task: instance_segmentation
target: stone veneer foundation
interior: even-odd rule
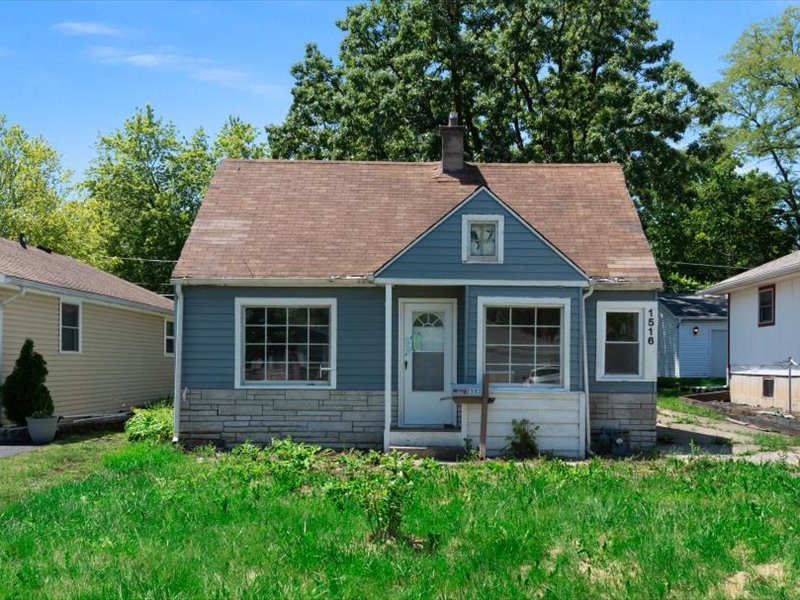
[[[180,440],[184,445],[193,446],[210,443],[220,446],[231,447],[249,440],[255,443],[268,443],[271,438],[290,436],[295,440],[333,448],[382,448],[384,425],[384,391],[305,390],[239,390],[195,389],[187,392],[180,410]]]
[[[633,451],[652,449],[656,443],[656,425],[657,417],[656,398],[655,394],[609,393],[590,393],[590,408],[591,432],[593,440],[605,430],[625,431],[624,437]]]

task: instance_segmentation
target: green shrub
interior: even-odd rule
[[[505,449],[505,453],[508,457],[519,459],[530,458],[538,455],[538,446],[536,440],[536,431],[540,428],[527,419],[513,420],[512,421],[512,435],[506,439],[509,443]]]
[[[173,409],[172,405],[162,401],[151,405],[147,408],[133,408],[134,416],[125,423],[125,431],[129,440],[134,441],[149,440],[161,442],[171,440],[173,436]]]
[[[52,415],[54,410],[52,398],[45,382],[48,372],[44,358],[34,350],[34,342],[30,339],[26,339],[13,369],[0,388],[0,394],[7,417],[18,425],[25,425],[26,418],[36,413],[39,417]]]
[[[345,477],[328,485],[325,493],[340,508],[344,508],[349,501],[353,501],[364,510],[370,523],[374,539],[398,539],[401,535],[401,528],[404,511],[413,496],[415,475],[417,470],[411,457],[407,455],[394,452],[387,454],[371,452],[362,458],[355,454],[343,454],[339,460],[346,472]]]
[[[311,473],[321,453],[321,447],[293,441],[289,436],[282,438],[272,438],[270,446],[265,451],[268,458],[268,467],[277,485],[289,491],[296,490],[309,481]]]

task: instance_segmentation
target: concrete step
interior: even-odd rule
[[[390,446],[390,450],[423,458],[433,458],[439,460],[456,460],[464,455],[464,448],[461,446],[401,446]]]

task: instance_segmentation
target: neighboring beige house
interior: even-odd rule
[[[45,357],[49,372],[47,384],[53,398],[56,414],[60,416],[94,415],[116,413],[161,397],[171,396],[174,364],[174,329],[172,301],[74,259],[20,242],[0,238],[0,382],[10,373],[26,337],[34,340],[36,350]]]
[[[800,413],[800,367],[792,364],[791,393],[790,397],[789,361],[800,364],[800,268],[800,252],[795,252],[742,273],[712,286],[705,291],[710,294],[728,294],[729,334],[729,381],[732,402],[780,409]]]

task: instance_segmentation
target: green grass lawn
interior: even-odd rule
[[[658,394],[657,403],[659,408],[675,411],[698,417],[703,417],[716,420],[724,419],[724,416],[710,408],[692,405],[681,398],[688,393],[689,387],[712,386],[725,385],[725,380],[717,378],[705,378],[701,379],[689,378],[660,378],[658,382]]]
[[[800,481],[797,470],[782,464],[757,465],[698,457],[686,462],[666,458],[650,462],[593,460],[576,466],[553,460],[444,466],[428,462],[403,474],[413,482],[401,526],[407,540],[385,542],[372,539],[368,518],[358,504],[330,494],[353,458],[332,456],[273,463],[262,454],[218,457],[209,453],[187,454],[163,445],[124,442],[116,436],[46,449],[0,461],[0,490],[0,598],[468,598],[724,598],[744,591],[754,598],[800,598]]]

